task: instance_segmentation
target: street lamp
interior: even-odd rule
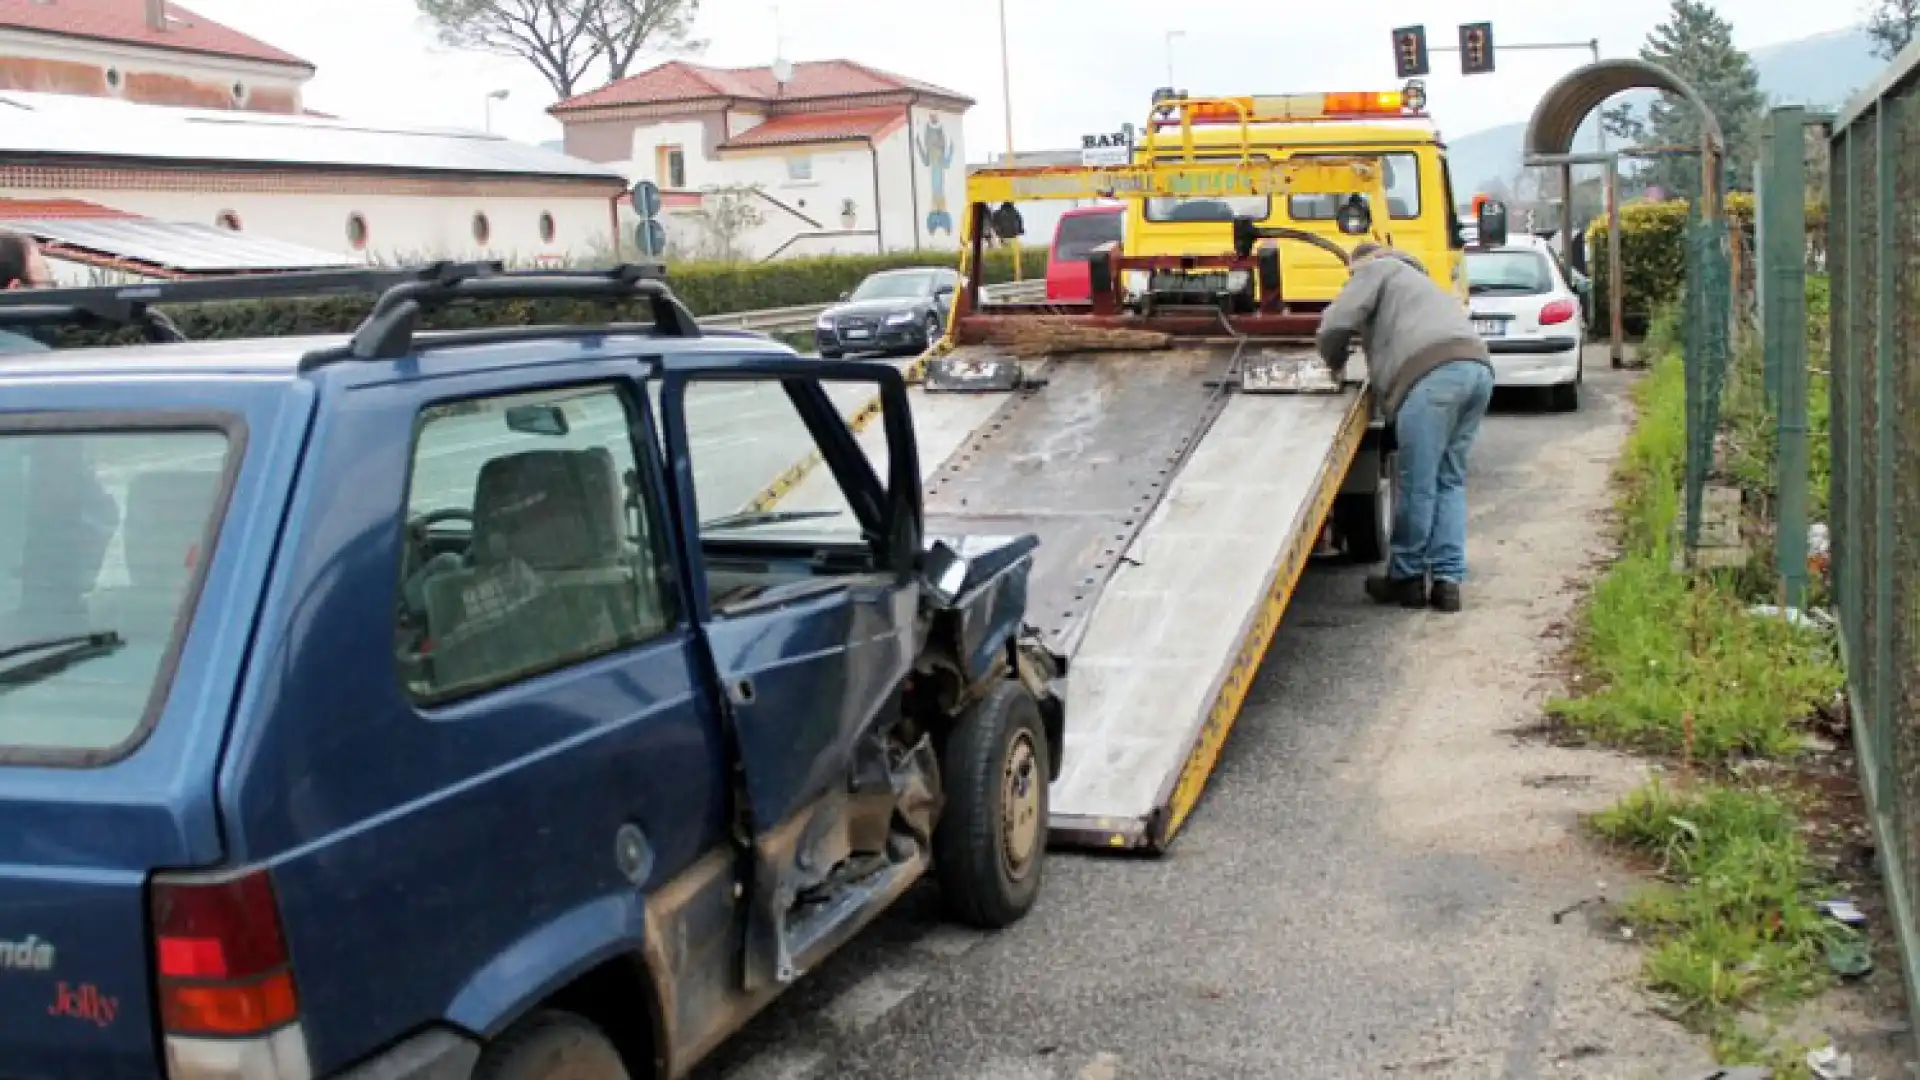
[[[1185,31],[1179,30],[1168,30],[1165,35],[1167,74],[1167,87],[1174,87],[1176,83],[1174,72],[1174,57],[1173,44],[1176,39],[1183,39],[1186,35]]]
[[[495,101],[505,101],[509,96],[510,92],[506,89],[497,89],[487,95],[485,101],[485,131],[490,134],[492,130],[492,106]]]

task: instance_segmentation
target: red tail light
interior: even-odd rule
[[[1539,320],[1542,325],[1553,325],[1569,321],[1574,317],[1578,310],[1577,304],[1570,300],[1563,299],[1550,302],[1542,309]]]
[[[162,1025],[168,1035],[234,1038],[268,1033],[295,1021],[299,1007],[271,879],[261,870],[236,878],[217,882],[154,880],[150,894],[156,939],[156,958]]]

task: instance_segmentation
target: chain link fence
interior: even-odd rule
[[[1699,549],[1706,486],[1715,469],[1721,400],[1731,351],[1729,331],[1732,308],[1731,256],[1728,226],[1724,218],[1703,218],[1695,201],[1686,230],[1686,280],[1683,312],[1687,418],[1686,423],[1687,448],[1684,494],[1684,548],[1689,554]]]
[[[1826,262],[1831,280],[1831,495],[1837,601],[1857,750],[1877,833],[1879,854],[1902,944],[1908,985],[1915,988],[1919,942],[1913,906],[1920,881],[1920,720],[1920,492],[1920,46],[1909,48],[1869,90],[1835,120],[1831,140]]]

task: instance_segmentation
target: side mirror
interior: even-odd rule
[[[969,568],[968,562],[943,540],[934,542],[922,556],[922,576],[935,601],[942,607],[953,605],[965,584]]]
[[[851,291],[842,291],[839,295],[839,301],[844,302],[849,301],[851,297]]]
[[[564,437],[570,433],[570,426],[563,409],[556,405],[519,405],[506,409],[505,419],[508,429],[515,433],[555,437]]]
[[[1481,205],[1477,214],[1476,225],[1476,240],[1479,245],[1485,247],[1502,247],[1508,242],[1508,214],[1505,204],[1497,201],[1489,200]]]
[[[1336,214],[1336,224],[1340,231],[1347,235],[1365,235],[1371,231],[1373,221],[1371,212],[1365,201],[1356,195],[1350,197]]]

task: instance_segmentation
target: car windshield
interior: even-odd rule
[[[1535,251],[1500,250],[1485,252],[1470,252],[1466,260],[1466,271],[1470,292],[1479,293],[1495,292],[1537,294],[1550,292],[1554,285],[1546,258]]]
[[[913,298],[931,295],[933,275],[929,273],[898,273],[871,276],[864,280],[849,298],[854,301]]]
[[[0,421],[0,505],[10,509],[0,516],[0,758],[99,754],[138,739],[170,676],[169,665],[222,492],[229,441],[219,430],[9,430]]]
[[[1122,237],[1121,214],[1116,211],[1063,217],[1059,224],[1054,257],[1057,261],[1066,262],[1086,261],[1095,248],[1107,243],[1120,241]]]

